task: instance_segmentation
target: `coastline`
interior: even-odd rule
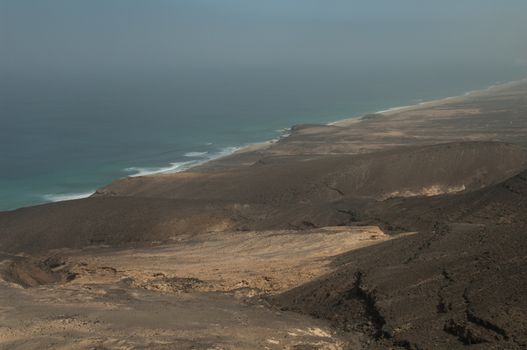
[[[511,88],[523,84],[527,82],[527,78],[524,78],[516,80],[502,83],[495,83],[481,89],[471,90],[460,95],[423,101],[412,105],[399,106],[391,107],[386,109],[341,119],[327,123],[324,125],[343,127],[349,126],[360,122],[364,116],[371,114],[380,114],[384,116],[389,116],[404,112],[412,111],[426,108],[437,107],[448,103],[457,102],[462,102],[469,98],[480,96],[501,90]],[[203,165],[209,162],[243,153],[266,149],[282,139],[289,137],[293,125],[288,128],[283,128],[284,134],[277,138],[261,142],[258,142],[238,147],[238,149],[231,153],[217,158],[211,159],[180,171],[185,171],[195,167]],[[168,174],[171,172],[167,172],[163,174]]]
[[[268,148],[291,135],[292,126],[277,131],[283,133],[277,137],[269,140],[236,146],[225,147],[217,152],[210,154],[206,152],[188,152],[183,156],[197,159],[186,161],[174,162],[162,167],[130,167],[123,170],[135,173],[119,178],[114,179],[114,181],[121,179],[139,177],[147,177],[184,172],[197,167],[205,165],[211,162],[250,152],[264,150]],[[375,114],[381,115],[385,117],[395,115],[400,113],[441,106],[450,103],[463,102],[470,98],[478,97],[487,94],[510,88],[527,82],[527,77],[522,79],[501,83],[492,84],[484,88],[468,91],[460,95],[441,98],[424,101],[411,105],[396,106],[381,110],[337,120],[324,124],[330,126],[347,127],[361,122],[366,115]],[[44,194],[42,197],[46,203],[58,202],[86,198],[96,194],[97,189],[87,191],[82,191],[70,193]]]
[[[426,108],[437,107],[448,103],[465,101],[468,97],[477,97],[504,89],[511,88],[524,83],[527,82],[527,78],[522,78],[522,79],[501,83],[496,83],[484,88],[475,90],[468,91],[460,95],[424,101],[412,105],[398,106],[392,107],[374,112],[370,114],[381,114],[385,116],[388,116],[404,112]],[[340,120],[330,123],[327,125],[346,126],[352,124],[358,119],[360,120],[364,115],[353,117]]]
[[[412,348],[464,348],[457,329],[474,334],[492,348],[522,349],[527,342],[525,325],[527,281],[523,262],[527,243],[527,82],[513,88],[494,88],[476,98],[465,96],[458,102],[404,112],[399,109],[364,117],[348,127],[303,124],[293,127],[291,135],[259,152],[260,145],[247,146],[236,154],[187,172],[120,179],[101,189],[90,198],[36,206],[0,213],[0,246],[4,259],[0,267],[1,298],[14,308],[3,313],[8,328],[0,342],[10,348],[43,333],[33,344],[55,344],[58,338],[69,348],[106,335],[105,329],[132,341],[137,327],[152,330],[144,339],[166,337],[168,343],[186,336],[183,346],[227,346],[221,337],[205,343],[194,332],[199,323],[203,336],[224,335],[223,319],[236,320],[230,340],[254,336],[255,344],[246,348],[261,348],[264,339],[276,339],[276,329],[298,331],[300,316],[304,321],[307,328],[324,327],[324,340],[334,340],[339,333],[356,331],[365,348],[389,348],[408,340]],[[282,333],[275,349],[298,345],[299,336]],[[264,334],[252,331],[261,329],[263,313],[273,316],[263,321],[273,329]],[[375,327],[370,306],[387,323]],[[486,329],[468,318],[493,321]],[[53,324],[49,315],[67,315]],[[391,333],[380,338],[375,335],[384,330]],[[247,328],[248,320],[255,320],[254,328]],[[185,315],[174,320],[174,313]]]

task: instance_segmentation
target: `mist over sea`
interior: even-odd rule
[[[355,2],[335,1],[331,8],[321,1],[272,1],[259,3],[246,1],[202,1],[160,2],[146,11],[141,1],[92,1],[81,3],[66,1],[2,1],[0,7],[1,36],[0,81],[0,211],[85,195],[119,177],[179,170],[231,152],[244,145],[277,138],[291,125],[301,123],[325,123],[387,108],[457,95],[494,84],[527,77],[526,23],[522,18],[527,7],[524,2],[511,1],[508,9],[497,11],[491,2],[476,0],[423,5],[415,1],[400,1]]]

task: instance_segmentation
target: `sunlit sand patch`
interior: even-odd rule
[[[451,117],[460,118],[473,115],[477,115],[481,113],[481,109],[479,108],[429,108],[431,109],[421,110],[418,109],[404,112],[404,118],[427,117],[436,118],[442,118]]]
[[[371,135],[375,137],[401,137],[405,136],[405,133],[397,130],[389,130],[389,131],[373,133]]]
[[[199,177],[204,175],[203,174],[195,172],[189,171],[183,171],[185,172],[172,173],[168,173],[156,174],[155,177],[158,178],[164,178],[168,177],[175,178],[195,178]]]
[[[112,283],[122,281],[133,287],[168,293],[185,293],[191,291],[234,291],[245,288],[251,296],[257,291],[268,293],[277,293],[301,284],[332,270],[331,263],[333,256],[395,238],[386,234],[378,226],[361,226],[353,227],[337,226],[319,228],[305,231],[264,231],[209,233],[184,239],[176,243],[160,247],[116,250],[114,249],[102,250],[95,254],[85,255],[81,253],[71,257],[74,272],[78,274],[76,279],[69,283],[80,284]]]
[[[298,329],[298,328],[288,332],[288,336],[289,335],[294,337],[307,335],[319,337],[329,338],[332,336],[331,333],[320,328],[316,328]]]
[[[383,200],[391,198],[404,197],[408,197],[423,196],[427,197],[440,195],[443,194],[450,194],[464,191],[466,189],[464,185],[447,187],[442,186],[438,185],[433,185],[428,187],[424,187],[419,190],[415,191],[408,190],[404,191],[396,191],[386,194],[382,198]]]

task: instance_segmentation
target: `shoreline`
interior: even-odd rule
[[[381,114],[385,116],[388,116],[403,112],[415,110],[422,108],[427,108],[440,106],[452,102],[461,102],[470,97],[475,97],[484,95],[496,91],[513,87],[521,84],[527,82],[527,78],[522,78],[522,79],[501,83],[496,83],[481,89],[471,90],[464,93],[462,95],[450,96],[443,98],[435,99],[424,101],[411,105],[396,106],[370,113],[368,114]],[[328,123],[328,125],[345,126],[351,124],[356,120],[360,120],[364,115],[348,118],[347,118]]]
[[[360,122],[364,116],[371,114],[380,114],[384,116],[389,116],[403,112],[439,106],[447,103],[456,102],[462,102],[468,98],[483,95],[499,90],[513,87],[527,82],[527,78],[522,78],[522,79],[501,83],[495,83],[481,89],[471,90],[464,93],[462,95],[452,96],[424,101],[411,105],[398,106],[392,107],[386,109],[341,119],[321,125],[327,125],[341,127],[348,126]],[[208,162],[222,158],[259,149],[263,149],[275,143],[281,139],[286,138],[290,136],[290,132],[294,125],[290,126],[290,127],[282,129],[285,133],[284,135],[277,138],[261,142],[258,142],[239,147],[239,149],[232,153],[219,158],[212,159],[196,166],[202,165]]]
[[[126,178],[141,177],[147,177],[185,172],[196,167],[202,166],[210,162],[253,151],[266,149],[277,142],[290,136],[290,132],[293,126],[279,130],[282,134],[275,138],[260,142],[256,142],[243,145],[226,147],[214,153],[207,157],[207,153],[199,152],[191,152],[184,155],[193,154],[198,158],[205,156],[203,159],[199,159],[186,161],[174,162],[162,167],[132,167],[124,169],[126,171],[136,171],[136,173],[115,179],[113,181]],[[389,116],[404,112],[439,106],[449,103],[456,102],[462,102],[468,98],[480,96],[504,89],[510,88],[523,83],[527,82],[527,77],[522,79],[501,83],[495,83],[481,89],[471,90],[460,95],[423,101],[412,105],[395,106],[386,109],[341,119],[321,125],[327,125],[339,127],[346,127],[361,122],[363,117],[370,114],[377,114],[385,116]],[[46,201],[41,204],[60,202],[85,198],[90,197],[96,193],[97,189],[90,191],[79,191],[72,193],[65,193],[45,194],[41,197]]]

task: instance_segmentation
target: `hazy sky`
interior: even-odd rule
[[[220,71],[223,67],[295,69],[327,70],[337,67],[383,64],[388,65],[418,64],[422,60],[442,62],[455,61],[468,65],[470,61],[527,66],[527,0],[450,0],[446,1],[406,0],[368,0],[363,1],[341,0],[147,0],[0,0],[0,69],[4,78],[22,78],[43,76],[68,77],[126,73],[147,74],[211,69]]]

